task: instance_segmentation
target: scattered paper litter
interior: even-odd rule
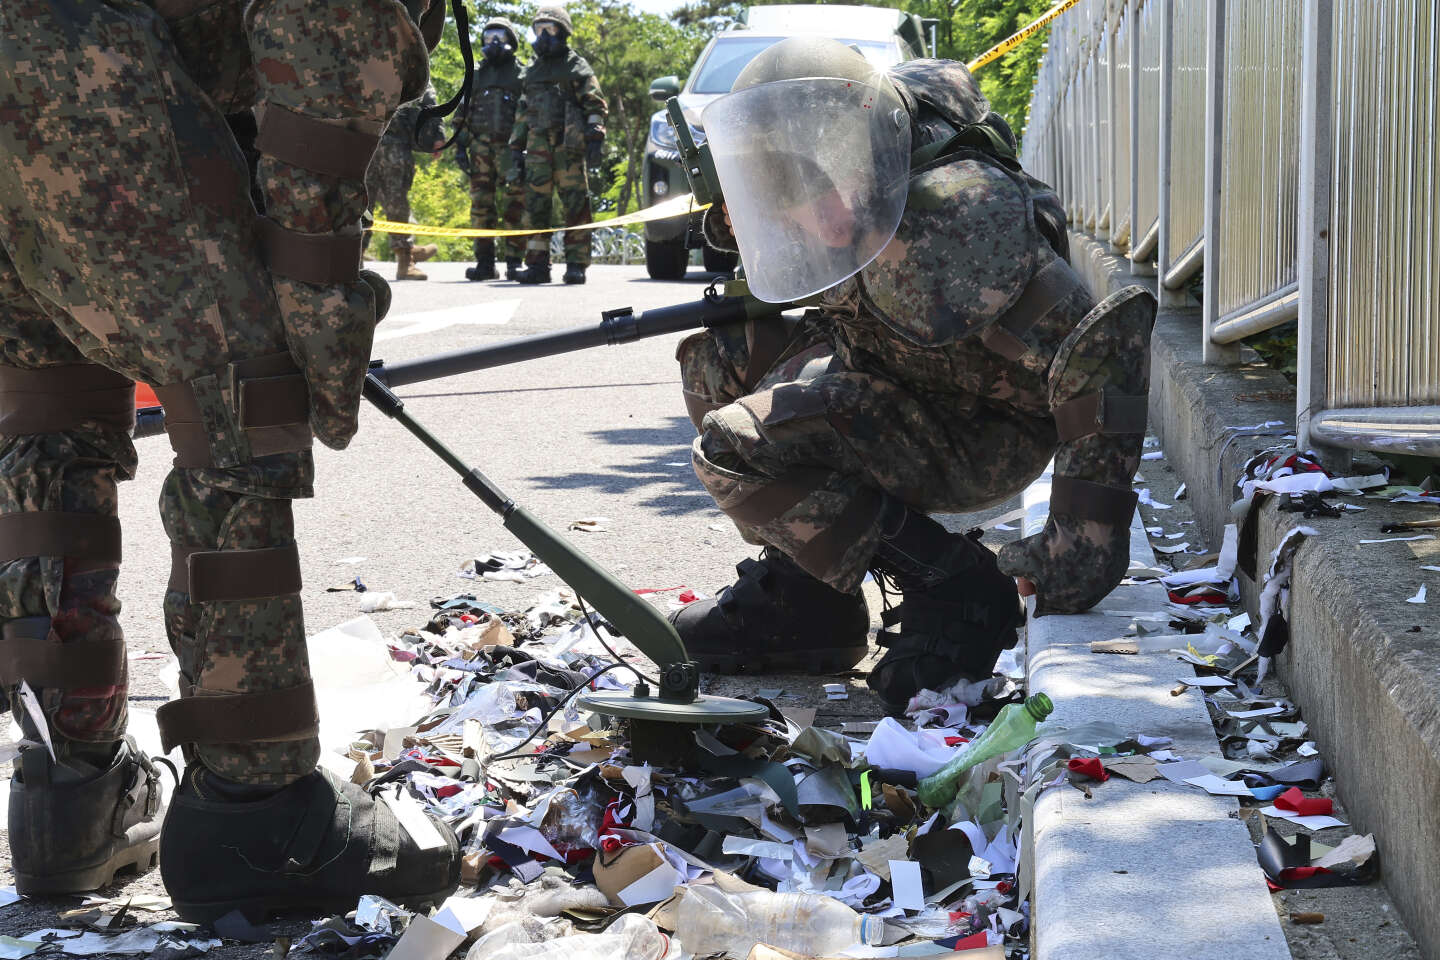
[[[1187,551],[1191,544],[1187,540],[1177,544],[1156,544],[1152,546],[1156,552],[1169,555]]]
[[[0,887],[0,908],[11,905],[25,898],[21,895],[19,895],[14,885],[4,887]]]
[[[1302,816],[1290,811],[1283,810],[1272,805],[1261,809],[1262,815],[1283,819],[1309,830],[1319,830],[1337,826],[1348,826],[1348,824],[1332,816],[1322,815]]]
[[[1139,503],[1159,510],[1169,510],[1173,505],[1160,502],[1153,499],[1151,492],[1148,488],[1143,488],[1138,491]]]
[[[1431,534],[1422,534],[1406,537],[1398,537],[1374,539],[1362,539],[1357,542],[1360,544],[1375,544],[1395,542],[1407,542],[1436,539],[1435,535]]]
[[[351,556],[334,561],[335,565],[354,565],[364,562],[368,559],[363,556]]]
[[[1143,461],[1157,461],[1164,458],[1164,454],[1163,450],[1158,450],[1147,452],[1142,454],[1141,459]]]
[[[848,700],[849,696],[848,691],[845,685],[840,683],[826,683],[824,689],[828,700]]]
[[[1426,604],[1427,585],[1421,584],[1418,591],[1414,596],[1407,598],[1407,602],[1413,604]]]
[[[1186,778],[1184,782],[1191,785],[1200,787],[1210,794],[1218,796],[1228,796],[1247,797],[1251,796],[1249,787],[1242,782],[1223,779],[1213,774],[1206,774],[1201,776]]]
[[[1434,565],[1422,565],[1419,569],[1434,572],[1440,572],[1440,566]]]

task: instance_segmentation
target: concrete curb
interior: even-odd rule
[[[1311,522],[1320,534],[1307,540],[1296,556],[1289,611],[1292,641],[1276,665],[1315,736],[1356,833],[1375,833],[1383,881],[1422,953],[1432,960],[1440,960],[1440,807],[1434,799],[1440,795],[1440,575],[1419,571],[1420,564],[1440,565],[1440,541],[1361,546],[1358,539],[1378,537],[1381,523],[1435,515],[1424,508],[1364,500],[1365,512]],[[1252,453],[1282,442],[1279,434],[1294,432],[1294,388],[1276,371],[1203,365],[1198,310],[1161,308],[1153,342],[1150,408],[1151,432],[1161,437],[1168,461],[1187,482],[1198,526],[1215,545],[1232,517],[1233,481]],[[1097,296],[1134,281],[1153,285],[1153,278],[1132,278],[1126,262],[1089,237],[1071,234],[1073,261]],[[1280,512],[1273,496],[1262,504],[1257,523],[1257,567],[1262,578],[1268,557],[1288,529],[1302,522],[1296,514]],[[1271,421],[1283,422],[1267,436],[1249,436],[1236,429]],[[1241,574],[1241,588],[1252,616],[1256,614],[1256,585]],[[1425,606],[1404,603],[1427,580],[1432,598]]]
[[[1037,960],[1159,960],[1176,957],[1203,960],[1287,960],[1291,956],[1236,800],[1160,779],[1141,784],[1114,777],[1094,789],[1092,800],[1067,784],[1045,791],[1036,801],[1032,822],[1034,876],[1032,954]],[[1057,707],[1052,719],[1072,727],[1091,722],[1111,723],[1127,733],[1172,737],[1175,752],[1189,759],[1221,755],[1200,691],[1192,688],[1178,698],[1169,695],[1177,679],[1193,671],[1170,656],[1124,656],[1091,654],[1088,643],[1120,636],[1133,615],[1161,610],[1167,597],[1158,582],[1116,588],[1096,609],[1081,615],[1044,617],[1029,624],[1027,644],[1029,690],[1047,692]],[[1026,533],[1036,531],[1048,508],[1048,474],[1026,493]],[[1131,527],[1131,564],[1153,565],[1154,557],[1137,513]]]

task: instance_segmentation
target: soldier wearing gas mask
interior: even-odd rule
[[[514,127],[524,71],[517,58],[518,30],[507,20],[498,16],[487,21],[482,32],[482,61],[475,71],[470,97],[461,105],[454,119],[456,155],[469,178],[472,228],[494,229],[502,222],[507,229],[518,230],[522,226],[524,211],[523,191],[517,179],[510,176],[512,154],[508,144]],[[487,236],[474,239],[475,266],[466,270],[466,278],[473,281],[496,280],[496,240]],[[501,240],[508,281],[516,279],[524,252],[524,239],[512,236]]]
[[[1128,565],[1128,528],[1137,498],[1130,488],[1144,433],[1153,297],[1133,286],[1097,305],[1067,262],[1063,212],[1051,188],[1025,174],[1014,157],[1014,141],[961,63],[913,60],[881,73],[847,45],[819,38],[791,38],[762,51],[739,75],[730,94],[707,107],[702,118],[727,205],[708,211],[704,227],[712,245],[741,252],[753,295],[775,303],[819,295],[822,304],[798,322],[752,322],[693,335],[678,348],[686,405],[699,431],[692,457],[698,477],[750,542],[765,546],[761,559],[741,562],[739,580],[716,599],[687,606],[672,618],[688,649],[707,670],[833,670],[850,668],[867,654],[868,611],[858,589],[868,569],[899,590],[904,600],[885,612],[878,642],[887,649],[868,681],[893,711],[902,709],[917,690],[990,675],[1001,650],[1013,645],[1024,614],[1015,588],[1037,591],[1036,615],[1090,608],[1121,580]],[[1043,531],[993,554],[973,536],[948,532],[930,513],[976,511],[1016,495],[1055,459],[1051,514]]]
[[[558,193],[566,227],[592,220],[587,167],[600,165],[608,108],[590,64],[567,44],[574,31],[568,14],[562,6],[540,6],[531,26],[536,59],[526,68],[518,116],[510,138],[512,157],[511,176],[525,183],[526,228],[541,229],[551,226],[552,194]],[[532,235],[526,243],[525,266],[515,279],[528,285],[551,282],[549,235]],[[563,279],[566,284],[583,284],[591,253],[589,231],[566,231],[564,243],[566,270]]]

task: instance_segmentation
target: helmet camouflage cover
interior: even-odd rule
[[[573,35],[573,25],[565,7],[558,5],[545,5],[538,8],[532,22],[551,21],[559,24],[567,36]]]

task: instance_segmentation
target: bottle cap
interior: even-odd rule
[[[1026,709],[1038,720],[1042,720],[1055,710],[1053,703],[1047,695],[1042,692],[1034,694],[1025,701]]]
[[[860,939],[862,943],[871,946],[878,946],[882,944],[885,931],[885,925],[883,920],[874,916],[862,914],[860,918]]]

